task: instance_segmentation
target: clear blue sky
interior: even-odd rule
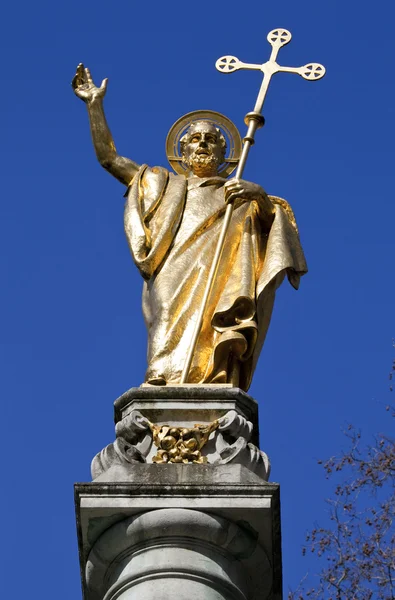
[[[330,489],[315,459],[338,452],[343,442],[341,428],[347,421],[359,426],[368,435],[387,426],[382,403],[389,401],[388,374],[392,357],[391,337],[395,334],[394,311],[395,134],[393,5],[387,1],[365,2],[315,1],[180,3],[138,2],[19,2],[3,8],[0,41],[3,57],[1,105],[2,131],[0,244],[1,296],[1,367],[3,475],[3,596],[51,599],[68,600],[81,597],[73,501],[73,481],[88,481],[91,457],[113,440],[112,403],[123,391],[144,381],[146,337],[140,310],[141,280],[131,260],[123,232],[123,187],[98,166],[91,145],[85,106],[73,94],[69,83],[80,60],[90,67],[96,82],[109,78],[105,108],[119,152],[141,163],[166,165],[164,143],[169,126],[183,114],[196,109],[220,110],[244,131],[243,114],[252,109],[261,74],[241,71],[224,77],[213,68],[217,57],[231,53],[246,62],[264,62],[270,54],[265,34],[276,26],[291,29],[294,40],[280,52],[279,62],[297,66],[310,62],[323,62],[328,76],[313,84],[293,75],[275,76],[265,108],[266,125],[254,148],[244,177],[261,184],[268,192],[287,198],[295,210],[310,270],[297,293],[285,283],[279,293],[269,334],[250,393],[260,402],[261,444],[273,463],[272,480],[282,483],[284,590],[304,576],[310,561],[299,554],[306,530],[325,513],[324,499]]]

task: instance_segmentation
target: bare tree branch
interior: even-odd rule
[[[392,437],[382,434],[377,435],[371,445],[362,444],[361,432],[350,425],[345,432],[349,445],[348,449],[339,456],[333,456],[324,462],[318,461],[323,465],[327,478],[336,477],[340,480],[335,487],[333,497],[328,500],[331,526],[327,527],[316,526],[307,536],[307,548],[302,549],[304,555],[307,549],[325,561],[325,565],[315,577],[309,576],[304,578],[297,590],[289,592],[288,600],[395,600],[395,533],[393,524],[395,519],[395,441]],[[387,407],[388,414],[395,416],[394,407]],[[395,372],[395,361],[391,370]]]

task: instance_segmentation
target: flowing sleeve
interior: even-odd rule
[[[135,263],[143,277],[148,280],[155,274],[163,261],[173,241],[181,220],[185,200],[186,186],[185,177],[171,175],[166,169],[159,167],[150,168],[144,165],[135,176],[126,194],[124,221],[125,231],[131,253]]]
[[[264,289],[274,280],[277,278],[280,285],[283,275],[286,273],[291,284],[295,289],[298,289],[301,276],[307,272],[307,266],[303,250],[300,241],[297,227],[294,215],[290,206],[285,200],[274,196],[269,196],[275,207],[275,217],[270,232],[268,236],[264,266],[257,283],[257,295],[261,294]]]

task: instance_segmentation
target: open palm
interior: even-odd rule
[[[103,98],[106,92],[108,79],[104,79],[100,87],[97,87],[93,82],[89,69],[84,67],[84,66],[81,62],[77,68],[76,73],[72,81],[72,86],[76,95],[85,102],[90,102],[99,98]]]

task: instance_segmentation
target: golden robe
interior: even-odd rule
[[[178,383],[183,369],[220,231],[226,207],[224,200],[224,186],[226,179],[219,177],[204,178],[175,175],[163,168],[142,166],[132,182],[127,194],[125,210],[125,231],[134,261],[145,280],[143,294],[143,311],[148,333],[148,369],[146,375],[146,382]],[[292,211],[284,200],[270,196],[275,206],[275,216],[269,232],[265,230],[258,201],[236,202],[217,275],[209,301],[187,383],[224,383],[230,381],[230,354],[240,362],[239,387],[247,391],[268,329],[276,290],[287,273],[291,284],[297,289],[300,277],[307,269]]]

